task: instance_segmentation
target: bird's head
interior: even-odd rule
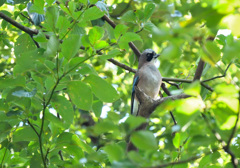
[[[151,49],[147,49],[145,50],[144,50],[139,59],[139,66],[141,66],[145,63],[150,63],[148,62],[152,63],[156,63],[155,62],[160,55],[155,52],[155,51]]]

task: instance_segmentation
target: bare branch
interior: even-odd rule
[[[22,13],[20,13],[20,15],[27,19],[30,23],[34,25],[34,23],[31,18],[26,16]]]
[[[129,45],[131,49],[132,49],[134,53],[137,57],[138,58],[139,58],[141,54],[137,47],[135,46],[133,42],[129,42]],[[106,15],[105,15],[101,18],[107,22],[114,28],[116,27],[116,24]]]
[[[227,71],[231,65],[232,63],[232,62],[227,66],[226,70],[225,70],[223,75],[218,76],[208,79],[202,81],[202,82],[206,82],[219,78],[225,77],[227,72]]]
[[[234,135],[236,132],[238,127],[238,123],[240,116],[240,92],[239,90],[239,95],[238,102],[239,100],[238,105],[238,110],[237,119],[236,119],[234,127],[231,134],[227,143],[227,146],[225,147],[229,148],[232,140],[234,136]]]
[[[27,27],[26,27],[19,23],[14,20],[6,15],[4,13],[0,12],[0,17],[11,24],[23,31],[30,35],[30,36],[37,35],[39,32],[39,30],[35,29],[31,29]],[[44,35],[47,36],[45,37],[49,39],[49,36],[48,35]]]
[[[112,58],[108,59],[108,61],[112,63],[113,63],[113,64],[118,66],[124,69],[129,71],[130,72],[136,73],[136,70],[124,64],[119,62],[116,60]]]
[[[147,118],[151,115],[156,108],[157,107],[164,102],[168,100],[173,100],[182,99],[186,98],[191,97],[191,96],[184,94],[177,95],[165,97],[155,100],[154,100],[143,92],[137,87],[135,87],[136,95],[140,103],[139,111],[139,115],[144,117]]]
[[[221,137],[221,135],[213,128],[212,127],[209,122],[205,114],[203,112],[202,115],[208,127],[212,132],[215,136],[217,140],[221,143],[223,147],[222,147],[224,151],[230,155],[231,157],[232,164],[234,168],[237,168],[238,166],[238,160],[231,150],[230,150],[229,146],[232,138],[233,138],[234,134],[235,134],[235,130],[236,128],[234,127],[232,135],[231,135],[229,140],[231,140],[227,142],[229,143],[229,145],[224,141],[223,140]],[[239,114],[238,115],[239,117]]]
[[[197,67],[194,77],[193,81],[198,80],[200,80],[203,70],[205,62],[204,64],[204,62],[201,58],[200,60]]]
[[[127,10],[130,6],[132,1],[133,0],[130,0],[126,6],[120,13],[115,15],[111,15],[111,17],[116,18],[122,16]]]
[[[5,20],[18,28],[23,31],[30,35],[30,36],[35,35],[39,33],[39,30],[35,29],[31,29],[20,24],[14,20],[7,16],[1,12],[0,13],[0,17],[4,19]],[[113,59],[111,59],[107,60],[118,66],[131,72],[135,73],[136,71],[137,70],[133,69],[130,67],[117,61]],[[190,83],[193,81],[191,80],[184,79],[168,78],[163,78],[163,81],[170,81],[179,82]],[[130,41],[129,45],[134,52],[137,57],[139,57],[141,53],[140,52],[135,45],[131,42]],[[105,20],[113,27],[115,27],[116,26],[114,22],[111,20],[105,14],[103,17],[104,21]],[[212,89],[205,84],[200,83],[203,85],[203,86],[212,91]],[[49,40],[49,35],[45,35],[47,39],[48,38]],[[82,46],[79,48],[84,49],[86,48]],[[59,41],[62,42],[62,40]]]
[[[167,88],[163,82],[161,86],[161,87],[168,96],[171,96],[171,94],[169,90]],[[174,125],[177,125],[177,122],[172,112],[173,111],[169,111],[174,123]]]
[[[39,31],[35,29],[34,30],[24,26],[20,24],[6,15],[4,13],[0,12],[0,17],[6,21],[10,23],[21,30],[29,34],[29,35],[38,34]]]
[[[167,83],[174,86],[178,89],[180,89],[179,84],[174,83],[167,81],[165,82]]]
[[[30,122],[28,119],[27,121],[30,126],[34,131],[37,135],[39,138],[39,134],[35,128]]]
[[[185,160],[181,160],[176,162],[171,162],[155,166],[147,167],[142,167],[145,168],[162,168],[170,166],[177,165],[181,164],[186,163],[197,160],[205,156],[212,154],[218,150],[220,149],[217,148],[215,149],[214,149],[211,151],[204,154],[200,156],[194,156],[189,158]]]

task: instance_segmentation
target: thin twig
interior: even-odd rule
[[[30,18],[26,16],[22,13],[19,14],[21,15],[25,18],[32,24],[34,25],[34,23],[31,18]]]
[[[231,61],[230,65],[229,63],[226,69],[227,70],[225,70],[223,75],[218,76],[208,79],[202,81],[202,82],[206,82],[219,78],[225,77],[227,72],[227,71],[231,65],[232,63]]]
[[[238,166],[238,161],[236,157],[230,149],[229,146],[227,146],[226,142],[222,139],[220,134],[214,129],[213,129],[206,116],[203,112],[202,115],[204,119],[207,124],[208,127],[212,132],[214,134],[216,139],[221,143],[223,147],[222,147],[224,151],[230,155],[231,157],[232,164],[234,168],[237,168]]]
[[[82,14],[81,12],[79,16],[78,16],[76,20],[74,20],[74,22],[68,30],[63,36],[61,39],[62,41],[64,39],[73,28],[78,22],[77,22],[79,19],[81,17],[88,7],[88,6],[83,10]]]
[[[180,89],[179,84],[174,83],[167,81],[165,82],[167,83],[174,86],[178,89]]]
[[[34,131],[37,135],[39,138],[39,134],[35,128],[31,123],[29,120],[29,118],[27,121],[30,126]]]
[[[212,150],[211,151],[204,154],[200,156],[194,156],[189,158],[185,160],[181,160],[176,162],[171,162],[155,166],[147,167],[141,167],[144,168],[161,168],[170,166],[177,165],[181,164],[186,163],[197,160],[205,156],[212,154],[220,149],[218,148],[216,148]]]
[[[1,165],[2,168],[5,167],[3,165],[6,154],[7,150],[7,147],[4,152],[4,154],[2,158]]]
[[[1,12],[0,13],[0,17],[1,17],[5,20],[18,28],[23,31],[29,34],[30,35],[38,34],[40,32],[36,29],[31,29],[20,24],[14,20],[10,18]],[[131,72],[136,73],[136,70],[128,66],[117,61],[113,59],[111,59],[107,60],[118,66]],[[170,81],[179,82],[190,83],[193,81],[191,80],[184,79],[170,78],[163,78],[163,81]],[[141,53],[140,52],[135,45],[131,42],[130,41],[129,45],[134,52],[137,57],[139,57]],[[116,25],[108,16],[104,15],[102,18],[108,22],[112,27],[115,27]],[[212,90],[211,88],[206,85],[201,83],[205,87],[210,90]],[[49,39],[49,35],[45,35],[47,39]],[[85,49],[86,48],[82,46],[81,49]],[[62,42],[62,40],[59,41]]]
[[[122,16],[130,6],[130,5],[132,1],[133,0],[130,0],[126,6],[119,14],[115,15],[111,15],[111,17],[116,18]]]
[[[136,33],[141,33],[139,32],[143,31],[144,28],[142,27],[141,29],[135,32]]]
[[[171,96],[171,94],[169,90],[167,88],[163,82],[161,86],[161,87],[168,96]],[[174,125],[177,125],[177,122],[172,112],[173,111],[169,111],[174,123]]]
[[[132,49],[134,53],[137,57],[138,59],[140,57],[141,53],[138,49],[134,44],[133,42],[129,42],[129,45],[131,49]],[[104,20],[107,22],[108,22],[108,24],[112,26],[114,29],[116,26],[116,25],[106,14],[101,18]]]
[[[239,100],[238,105],[238,110],[237,119],[236,119],[234,127],[231,134],[227,143],[227,146],[225,147],[229,148],[232,140],[234,136],[234,135],[236,132],[238,127],[238,123],[240,116],[240,92],[239,90],[239,93],[238,102]]]

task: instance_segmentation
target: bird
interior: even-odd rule
[[[154,50],[150,49],[145,49],[141,54],[139,58],[138,70],[137,71],[133,79],[133,83],[131,99],[131,114],[135,116],[138,116],[139,108],[140,103],[135,93],[135,86],[136,86],[143,92],[150,97],[155,100],[159,97],[158,96],[162,82],[162,77],[158,69],[155,65],[156,60],[157,60],[160,55],[155,52]]]

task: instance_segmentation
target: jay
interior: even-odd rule
[[[138,69],[134,77],[133,82],[132,92],[131,101],[131,114],[137,116],[140,103],[137,98],[135,92],[135,85],[147,95],[151,97],[153,99],[157,99],[162,82],[162,77],[159,71],[155,65],[155,63],[159,55],[155,53],[152,49],[147,49],[145,50],[144,50],[139,59],[139,62]]]

